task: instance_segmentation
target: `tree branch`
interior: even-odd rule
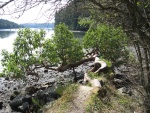
[[[95,57],[91,57],[91,58],[84,59],[75,63],[71,64],[66,64],[68,65],[61,66],[57,68],[54,68],[43,65],[46,69],[48,69],[56,71],[63,72],[67,70],[68,69],[72,68],[77,67],[82,64],[89,61],[94,61],[95,59]]]
[[[125,15],[126,15],[128,14],[123,11],[115,7],[108,7],[104,6],[99,2],[98,2],[95,0],[88,0],[100,8],[100,10],[113,10],[117,12],[121,13]]]
[[[4,7],[10,3],[14,1],[15,0],[9,0],[9,1],[4,3],[4,4],[0,6],[0,9]]]

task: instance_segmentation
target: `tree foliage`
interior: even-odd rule
[[[49,65],[58,64],[58,62],[62,66],[69,64],[74,63],[82,59],[83,55],[82,46],[78,40],[74,38],[73,33],[69,31],[65,24],[61,24],[57,26],[56,26],[53,38],[51,39],[44,39],[45,35],[45,31],[42,30],[38,31],[33,31],[29,29],[23,29],[19,30],[18,35],[13,45],[13,53],[9,53],[5,50],[2,51],[2,57],[3,55],[2,64],[4,67],[4,74],[6,75],[10,75],[17,77],[24,75],[33,74],[37,74],[34,72],[37,65],[45,66]]]
[[[56,25],[55,33],[54,38],[53,36],[55,46],[56,46],[55,50],[62,63],[62,65],[70,63],[73,63],[80,60],[82,57],[83,56],[82,47],[80,43],[76,38],[75,40],[73,33],[69,31],[67,27],[66,28],[65,24],[61,24],[57,26]]]
[[[42,52],[43,51],[42,55],[44,59],[46,58],[48,62],[51,62],[51,64],[56,64],[60,63],[62,66],[65,65],[72,63],[74,63],[82,59],[83,55],[82,47],[81,42],[78,42],[80,41],[76,39],[71,31],[69,31],[68,27],[64,24],[60,24],[56,26],[54,31],[54,35],[53,35],[52,39],[46,39],[46,40],[43,44],[43,48]]]
[[[83,8],[82,1],[81,3],[77,1],[70,1],[70,3],[66,6],[58,10],[55,14],[55,24],[58,25],[60,23],[64,23],[70,28],[68,29],[75,30],[87,31],[89,27],[88,25],[84,26],[82,26],[78,23],[80,18],[87,17],[91,16],[90,15],[90,12],[87,10]]]
[[[19,77],[27,73],[28,70],[31,70],[30,66],[31,66],[36,63],[40,63],[40,59],[39,48],[43,46],[42,45],[45,35],[45,33],[42,29],[40,32],[36,31],[33,31],[29,29],[22,29],[18,31],[18,35],[13,45],[13,53],[9,53],[5,50],[2,51],[2,57],[3,55],[2,64],[4,67],[4,74],[9,76],[10,74],[15,77]]]
[[[100,52],[100,56],[111,61],[115,64],[117,65],[118,64],[121,62],[123,62],[127,58],[128,54],[127,49],[126,51],[125,47],[127,44],[127,37],[120,28],[114,28],[113,26],[109,26],[104,24],[100,24],[96,26],[90,28],[85,35],[84,40],[84,47],[87,48],[85,49],[90,48],[96,51]]]

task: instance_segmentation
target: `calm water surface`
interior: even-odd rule
[[[12,52],[13,48],[13,43],[17,36],[17,33],[18,29],[0,29],[0,72],[1,72],[3,68],[1,64],[1,58],[2,60],[1,54],[1,52],[4,48],[5,49],[10,52]],[[53,33],[54,33],[54,30],[50,29],[44,29],[46,32],[46,38],[51,38]],[[84,34],[84,32],[73,31],[75,32],[74,33],[75,37],[76,37],[82,40],[82,38]],[[39,30],[38,28],[37,30]]]

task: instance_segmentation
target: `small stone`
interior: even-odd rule
[[[11,101],[17,96],[13,94],[13,95],[10,96],[10,99]]]
[[[4,108],[3,107],[3,102],[0,102],[0,109]]]
[[[9,105],[11,102],[9,99],[8,101]]]
[[[22,103],[22,98],[23,98],[20,94],[20,96],[15,97],[10,104],[9,104],[12,110],[17,111],[19,106],[21,106],[23,102]]]
[[[5,80],[9,81],[9,77],[6,77]]]
[[[20,105],[19,108],[20,110],[21,108],[22,113],[29,113],[29,106],[28,102],[24,102],[21,107]]]
[[[21,93],[19,91],[15,91],[13,92],[15,95],[19,95]]]
[[[5,87],[7,87],[7,84],[4,84]]]
[[[44,73],[48,73],[48,70],[46,69],[45,68]]]
[[[23,103],[24,102],[28,102],[30,105],[32,102],[32,97],[30,95],[26,95],[26,96],[22,98]]]
[[[13,88],[13,90],[17,90],[17,88]]]

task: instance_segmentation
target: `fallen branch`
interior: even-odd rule
[[[95,57],[94,67],[90,70],[91,72],[98,73],[102,70],[106,68],[107,66],[106,62],[102,61],[99,61],[101,60],[97,57]],[[99,80],[97,79],[91,79],[88,75],[88,73],[85,73],[84,76],[84,82],[83,80],[84,83],[88,81],[92,86],[93,87],[97,87],[101,88],[102,87]]]
[[[91,79],[88,75],[88,73],[85,73],[84,76],[84,83],[88,81],[91,85],[93,87],[97,87],[101,88],[102,87],[98,79]]]
[[[101,60],[97,57],[95,59],[94,65],[93,63],[94,67],[89,71],[96,73],[99,73],[100,71],[105,69],[107,66],[106,62],[105,62]]]
[[[56,71],[63,72],[67,70],[68,69],[77,67],[82,64],[89,61],[94,61],[95,59],[95,57],[91,57],[91,58],[84,59],[75,63],[64,65],[57,68],[47,67],[49,66],[43,66],[47,69],[54,70]]]

